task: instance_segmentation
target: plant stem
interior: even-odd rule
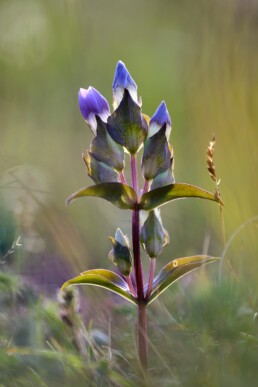
[[[139,356],[141,365],[143,369],[143,371],[147,371],[148,351],[147,330],[147,326],[146,307],[146,303],[142,302],[138,304],[138,331],[139,351]]]
[[[136,286],[137,290],[138,308],[138,335],[139,357],[141,365],[145,372],[147,368],[147,357],[148,351],[147,344],[147,329],[146,306],[144,296],[143,277],[142,272],[142,268],[140,254],[140,232],[139,209],[137,203],[135,207],[132,214],[132,237],[133,247],[134,265]],[[136,155],[131,155],[131,169],[132,187],[136,192],[138,198],[138,190],[139,192],[138,184],[137,161]]]
[[[121,183],[127,185],[127,182],[125,177],[124,170],[122,170],[119,174],[119,176]]]
[[[156,260],[155,258],[151,259],[150,257],[150,265],[149,276],[148,287],[145,298],[148,299],[151,293],[154,278],[155,270]]]
[[[134,260],[135,278],[137,289],[137,296],[139,301],[142,302],[144,301],[144,294],[143,283],[142,268],[140,256],[140,252],[139,223],[139,211],[137,207],[133,212],[132,217],[132,232],[133,250]]]
[[[148,182],[145,178],[144,181],[144,185],[142,194],[146,193],[147,191],[148,193],[150,182],[149,184],[149,180]]]
[[[136,297],[136,295],[134,287],[131,279],[131,275],[128,275],[126,278],[129,288],[132,294]]]
[[[138,179],[137,162],[137,154],[134,155],[131,155],[130,161],[131,167],[131,175],[132,183],[132,187],[136,192],[138,197],[139,186],[138,188]]]

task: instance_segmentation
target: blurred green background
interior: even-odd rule
[[[0,105],[1,127],[0,152],[0,247],[2,258],[0,273],[12,282],[3,279],[0,327],[2,365],[3,385],[33,385],[32,375],[39,377],[39,384],[56,385],[73,380],[75,370],[67,380],[62,372],[53,384],[50,373],[43,376],[41,363],[34,367],[18,356],[20,383],[7,372],[15,366],[5,356],[6,343],[17,344],[13,338],[24,322],[23,310],[17,309],[17,299],[5,295],[16,294],[15,283],[27,284],[41,299],[28,301],[25,295],[26,312],[34,316],[36,305],[44,310],[42,297],[54,301],[59,286],[72,275],[94,267],[113,268],[107,257],[111,245],[107,237],[113,234],[118,226],[130,236],[130,212],[124,212],[99,199],[78,200],[65,208],[65,200],[72,192],[91,183],[80,156],[89,146],[92,136],[79,111],[77,94],[80,87],[95,86],[112,104],[112,84],[116,63],[120,59],[124,62],[138,86],[138,94],[143,98],[143,112],[151,117],[161,101],[165,99],[172,121],[171,142],[174,148],[176,181],[194,184],[213,192],[214,186],[206,168],[206,150],[214,132],[216,136],[215,159],[217,176],[221,179],[221,194],[225,203],[224,214],[227,240],[240,224],[257,215],[257,131],[258,3],[254,0],[194,0],[129,0],[1,0],[0,5]],[[257,323],[254,318],[257,306],[258,287],[257,274],[257,226],[251,222],[232,242],[225,260],[223,285],[217,285],[218,265],[203,270],[171,289],[150,307],[150,336],[154,343],[150,347],[150,360],[154,375],[166,385],[199,385],[203,386],[236,385],[253,385],[257,355]],[[175,257],[205,253],[221,256],[223,248],[219,209],[212,202],[191,199],[174,202],[162,209],[163,222],[170,235],[170,244],[159,258],[157,264],[158,269]],[[126,338],[123,329],[125,323],[135,339],[134,325],[135,311],[117,311],[114,306],[114,297],[103,290],[87,288],[83,295],[82,315],[87,324],[92,317],[94,326],[106,332],[112,319],[114,345],[129,359],[136,357],[130,335]],[[126,385],[119,378],[123,369],[131,369],[127,364],[118,368],[117,381],[103,379],[103,385]],[[172,331],[175,321],[188,325],[191,333]],[[19,235],[22,246],[16,246],[14,254],[4,257]],[[245,339],[235,332],[246,334],[252,348],[245,346]],[[10,313],[14,319],[12,329],[8,324]],[[232,263],[234,273],[228,269],[227,258]],[[132,369],[127,374],[135,385]],[[82,383],[90,383],[85,375]],[[148,262],[143,255],[146,271]],[[39,345],[45,346],[43,337]],[[219,355],[219,345],[224,349]],[[218,326],[222,327],[218,338]],[[189,351],[195,359],[190,359]]]

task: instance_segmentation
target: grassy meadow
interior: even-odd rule
[[[137,84],[144,114],[152,116],[162,100],[166,102],[172,121],[171,143],[174,150],[176,182],[193,184],[213,192],[214,186],[206,167],[206,151],[213,134],[217,137],[214,156],[217,176],[221,179],[220,192],[225,205],[223,209],[226,241],[242,226],[227,248],[220,280],[218,262],[197,270],[176,283],[148,307],[149,369],[146,386],[252,387],[256,385],[258,376],[258,295],[257,200],[258,50],[258,3],[254,0],[171,1],[167,0],[0,0],[0,261],[0,386],[90,386],[137,386],[143,384],[137,355],[136,308],[112,293],[96,287],[79,287],[60,298],[59,289],[65,281],[83,271],[95,268],[114,270],[108,256],[111,246],[108,236],[113,235],[118,226],[131,237],[131,211],[121,211],[107,202],[94,198],[81,199],[65,207],[65,199],[81,187],[92,185],[80,155],[89,148],[92,134],[81,115],[78,105],[78,89],[93,86],[112,104],[112,83],[117,60],[123,60]],[[174,258],[200,254],[221,256],[224,249],[219,206],[208,201],[188,199],[174,202],[161,208],[164,225],[170,235],[170,243],[157,260],[157,271]],[[148,260],[142,251],[146,280],[148,272]]]

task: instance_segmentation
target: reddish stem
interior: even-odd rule
[[[150,258],[150,266],[149,275],[148,288],[146,294],[146,299],[147,301],[150,296],[151,292],[154,278],[155,272],[156,259],[154,258]]]
[[[146,308],[146,304],[144,303],[139,303],[138,306],[138,331],[139,351],[139,355],[140,361],[143,371],[147,371],[148,355],[148,350],[147,329],[147,325]]]
[[[124,170],[122,170],[119,174],[119,176],[121,183],[127,185],[126,176],[125,178]]]
[[[144,185],[142,195],[147,192],[148,192],[150,183],[145,178],[144,181]]]
[[[138,334],[139,356],[140,362],[144,371],[147,369],[148,346],[147,337],[147,327],[146,310],[146,306],[144,298],[144,291],[142,269],[141,261],[140,256],[140,232],[139,209],[137,203],[135,207],[132,214],[132,235],[133,247],[134,265],[136,286],[137,290],[138,310]],[[137,155],[131,155],[131,169],[132,187],[136,192],[138,197],[139,190],[138,183],[137,160]]]
[[[131,275],[128,275],[126,278],[129,288],[132,294],[136,297],[136,295],[134,287],[131,279]]]
[[[137,162],[137,154],[133,155],[131,155],[130,159],[131,169],[131,173],[132,187],[136,192],[138,197],[139,186],[138,188],[138,179]]]
[[[140,232],[139,215],[139,211],[137,207],[133,212],[132,217],[132,234],[133,248],[134,262],[135,278],[137,290],[137,294],[138,300],[143,302],[144,300],[143,278],[142,273],[142,268],[140,256],[140,240],[139,236]]]

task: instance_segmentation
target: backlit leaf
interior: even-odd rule
[[[71,279],[63,284],[61,291],[67,287],[73,285],[93,285],[105,288],[119,295],[133,303],[137,304],[136,298],[132,295],[126,282],[122,277],[111,271],[102,269],[94,269],[96,270],[91,270],[81,273],[81,275]]]
[[[189,197],[193,197],[206,199],[210,200],[215,201],[223,205],[224,205],[222,201],[218,196],[200,188],[195,186],[181,183],[172,184],[162,187],[155,189],[144,194],[141,198],[139,204],[139,208],[145,210],[151,210],[164,204],[176,199],[180,199]]]
[[[199,256],[194,256],[175,259],[163,267],[159,273],[154,279],[151,294],[149,300],[146,302],[149,304],[156,298],[174,282],[189,272],[203,265],[220,260],[220,258],[213,257],[201,255]]]
[[[118,183],[103,183],[100,184],[84,188],[81,189],[70,196],[67,200],[66,204],[68,204],[73,200],[80,197],[98,197],[106,200],[110,202],[114,205],[121,209],[134,209],[137,201],[137,196],[135,191],[130,187],[124,184]]]

